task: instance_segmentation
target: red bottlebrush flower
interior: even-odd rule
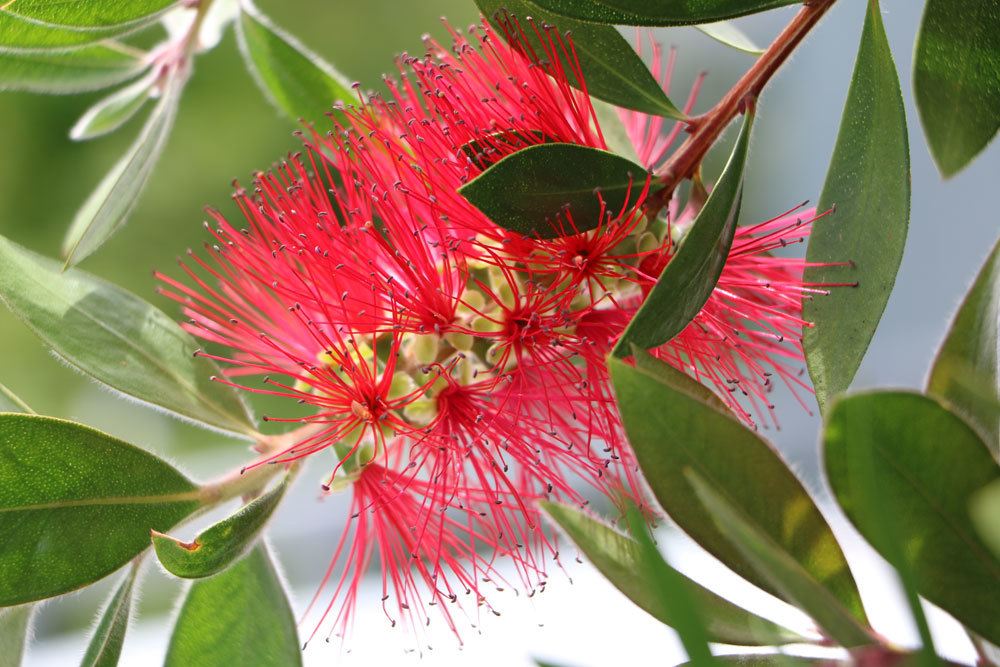
[[[548,240],[529,239],[500,229],[456,191],[498,159],[528,145],[555,141],[607,148],[591,99],[568,80],[584,81],[570,42],[552,30],[509,19],[505,44],[486,26],[471,31],[473,44],[457,35],[453,54],[431,41],[426,58],[402,58],[400,83],[389,82],[390,94],[344,110],[335,132],[306,138],[307,151],[235,195],[248,226],[239,229],[214,212],[213,244],[182,264],[186,283],[158,273],[165,294],[183,304],[188,331],[225,351],[202,352],[225,366],[225,382],[255,392],[283,396],[311,406],[312,414],[282,421],[309,423],[308,434],[266,460],[287,463],[331,447],[339,460],[322,486],[327,492],[349,485],[355,494],[350,532],[341,539],[318,596],[332,586],[329,604],[310,605],[340,633],[350,628],[359,580],[376,553],[381,566],[386,614],[415,628],[427,622],[431,604],[456,633],[455,610],[465,596],[491,610],[480,589],[484,577],[496,578],[497,558],[509,558],[521,586],[533,590],[545,581],[544,556],[556,551],[540,528],[535,500],[551,497],[583,503],[575,482],[581,480],[612,499],[641,487],[613,399],[605,357],[673,255],[693,212],[679,213],[676,200],[662,213],[644,210],[654,179],[635,184],[638,203],[622,211],[603,210],[596,229]],[[769,414],[771,377],[807,390],[790,366],[800,360],[801,298],[825,287],[802,283],[803,260],[774,257],[769,251],[802,239],[814,219],[810,211],[739,229],[721,279],[705,306],[685,331],[652,353],[714,387],[744,420]],[[644,165],[656,169],[679,131],[661,137],[662,120],[623,110],[619,113]],[[666,87],[675,61],[654,47],[653,61]],[[533,30],[546,52],[533,53],[524,31]],[[566,231],[576,230],[570,214],[560,221]]]

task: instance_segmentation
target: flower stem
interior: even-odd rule
[[[807,0],[797,14],[753,65],[718,103],[706,113],[688,120],[688,130],[691,134],[667,162],[657,175],[663,187],[658,193],[660,206],[666,202],[681,181],[692,176],[708,151],[732,120],[752,103],[770,79],[836,0]]]

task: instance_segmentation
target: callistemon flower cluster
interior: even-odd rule
[[[160,275],[165,293],[183,304],[188,330],[224,352],[201,353],[225,364],[225,381],[249,391],[279,396],[311,406],[309,416],[283,419],[302,424],[290,446],[269,454],[264,463],[290,463],[317,453],[330,465],[321,487],[329,493],[348,488],[353,492],[352,517],[310,610],[339,634],[351,626],[361,574],[377,555],[386,616],[416,629],[430,622],[432,611],[457,632],[459,616],[499,612],[486,594],[510,586],[533,593],[544,585],[555,541],[541,529],[536,501],[546,498],[582,504],[587,487],[613,498],[641,492],[610,387],[605,357],[675,252],[696,211],[671,202],[660,212],[648,207],[656,176],[637,175],[631,204],[625,210],[604,209],[597,229],[578,234],[571,210],[553,221],[564,234],[551,239],[528,238],[497,227],[456,190],[503,157],[534,143],[566,142],[608,149],[588,93],[569,84],[583,81],[570,41],[543,27],[524,25],[545,47],[537,53],[513,20],[505,42],[484,25],[455,38],[451,51],[429,40],[427,56],[400,58],[400,80],[388,80],[389,93],[334,112],[332,130],[308,132],[305,151],[235,195],[246,221],[239,226],[212,212],[214,243],[183,264],[186,282]],[[740,228],[718,285],[700,314],[681,334],[651,353],[711,386],[746,423],[770,416],[768,393],[776,377],[797,391],[802,296],[822,289],[802,283],[803,262],[769,253],[808,234],[811,210]],[[655,174],[679,131],[661,132],[662,119],[622,110],[618,113],[640,159]],[[654,47],[653,66],[668,87],[673,63]]]

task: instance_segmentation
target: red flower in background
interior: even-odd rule
[[[166,294],[183,304],[189,332],[231,351],[205,353],[228,367],[225,381],[254,392],[286,397],[312,406],[310,416],[284,420],[311,424],[309,434],[268,459],[283,464],[332,447],[338,460],[323,489],[351,486],[354,494],[351,532],[342,537],[320,591],[333,588],[329,604],[315,606],[321,619],[332,615],[334,632],[349,629],[361,575],[377,551],[382,572],[384,609],[392,620],[423,626],[431,604],[457,633],[453,605],[467,599],[496,612],[484,598],[484,581],[498,581],[500,560],[509,558],[521,586],[533,592],[546,581],[545,556],[556,552],[540,526],[535,501],[544,497],[582,503],[578,479],[608,496],[642,493],[612,397],[605,357],[675,252],[696,211],[672,201],[664,211],[650,216],[645,203],[656,176],[633,185],[638,202],[625,210],[605,210],[596,230],[547,240],[525,238],[496,226],[456,190],[503,156],[537,143],[565,142],[606,149],[603,130],[588,96],[568,83],[583,80],[570,43],[551,30],[510,21],[507,44],[485,26],[474,28],[468,41],[456,34],[453,52],[429,41],[427,57],[400,59],[400,82],[389,82],[390,94],[341,111],[335,131],[307,138],[308,151],[235,195],[248,227],[238,228],[216,213],[206,260],[192,254],[185,283],[158,273]],[[803,260],[770,255],[770,251],[804,239],[814,218],[810,210],[739,229],[720,282],[696,320],[653,354],[712,386],[744,421],[769,416],[772,378],[807,392],[797,373],[802,297],[825,288],[802,283]],[[618,112],[642,162],[655,173],[680,129],[662,135],[661,119],[623,110]],[[654,66],[668,88],[674,60],[653,49]],[[563,231],[576,229],[567,215]]]

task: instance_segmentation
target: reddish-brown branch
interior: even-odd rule
[[[659,191],[659,204],[666,202],[681,181],[692,176],[707,152],[730,122],[743,111],[747,103],[757,97],[765,85],[836,0],[809,0],[754,64],[723,98],[709,111],[688,121],[690,135],[656,175],[664,187]]]

